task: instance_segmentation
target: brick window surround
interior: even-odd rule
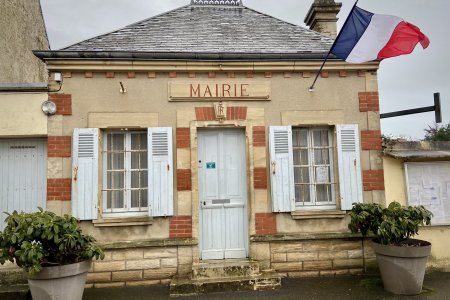
[[[276,214],[272,213],[256,213],[255,216],[255,224],[256,234],[259,235],[269,235],[276,234],[277,230],[276,225]]]
[[[63,178],[61,179],[47,179],[47,200],[57,200],[70,201],[71,199],[71,178]]]
[[[192,217],[190,216],[174,216],[170,218],[169,234],[170,238],[187,238],[192,237]]]
[[[71,140],[72,140],[71,136],[49,136],[48,139],[48,157],[70,157],[71,155]]]

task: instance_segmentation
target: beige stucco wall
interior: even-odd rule
[[[404,165],[402,161],[387,156],[383,156],[384,175],[385,183],[385,189],[386,201],[389,203],[393,201],[397,201],[403,205],[407,205],[406,180],[404,170]]]
[[[41,107],[42,103],[47,100],[47,93],[0,93],[0,101],[1,105],[0,116],[0,136],[5,137],[42,136],[47,136],[47,116],[42,112]]]
[[[44,63],[33,55],[32,50],[44,50],[49,49],[49,45],[45,28],[39,0],[2,0],[0,12],[0,44],[0,83],[35,83],[47,81],[47,72]]]
[[[193,236],[198,237],[196,218],[197,184],[195,176],[196,148],[196,127],[194,107],[212,107],[215,101],[191,101],[177,102],[169,101],[169,83],[205,83],[230,82],[263,83],[271,88],[271,101],[223,101],[229,106],[247,106],[247,121],[226,121],[225,124],[247,127],[247,148],[249,199],[249,234],[255,234],[254,213],[271,213],[270,194],[270,182],[267,190],[253,189],[252,166],[267,167],[268,147],[253,151],[252,144],[251,126],[296,125],[333,125],[345,123],[358,124],[360,130],[380,130],[379,114],[372,112],[359,112],[358,92],[376,91],[376,65],[365,66],[372,72],[360,72],[361,64],[350,70],[347,64],[330,64],[328,78],[319,78],[314,92],[309,92],[314,73],[310,71],[318,66],[310,64],[291,63],[281,66],[274,63],[273,66],[241,63],[217,65],[228,71],[219,71],[214,63],[197,63],[187,67],[181,63],[152,65],[122,62],[102,63],[96,62],[80,64],[73,62],[53,62],[49,64],[49,70],[67,72],[60,93],[72,94],[72,116],[62,117],[58,126],[62,136],[71,136],[74,128],[92,126],[94,116],[115,116],[107,119],[111,127],[120,127],[134,119],[133,115],[140,117],[148,113],[148,126],[175,127],[191,128],[191,149],[176,149],[174,140],[174,162],[182,168],[191,168],[193,176],[192,183],[193,191],[176,191],[176,178],[174,178],[174,203],[175,215],[193,215]],[[109,227],[100,229],[85,221],[82,227],[98,236],[102,241],[135,240],[169,237],[169,222],[163,218],[154,218],[153,225],[130,228]],[[277,214],[277,229],[278,233],[335,232],[346,232],[348,220],[344,217],[322,219],[294,220],[290,214]],[[379,151],[362,151],[362,169],[381,169],[382,165]],[[384,202],[384,191],[369,191],[364,193],[364,202]],[[200,126],[223,126],[217,121],[203,122]],[[125,86],[127,93],[120,93],[120,81]],[[106,78],[106,71],[115,73],[113,78]],[[92,72],[92,78],[86,78],[85,72]],[[130,71],[135,72],[135,78],[128,77]],[[178,65],[185,71],[175,70]],[[231,70],[234,77],[229,79]],[[253,70],[252,77],[247,72]],[[216,71],[211,79],[211,71]]]
[[[426,227],[422,227],[416,237],[420,239],[426,240],[432,243],[432,250],[428,262],[428,267],[445,271],[450,271],[450,253],[449,249],[450,241],[450,226],[432,225]],[[407,197],[406,180],[404,170],[404,162],[387,156],[383,156],[385,186],[386,198],[386,202],[389,203],[393,201],[397,201],[403,205],[407,205]]]

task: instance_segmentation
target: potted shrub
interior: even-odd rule
[[[40,207],[38,212],[32,213],[20,213],[14,212],[7,217],[5,221],[7,225],[3,232],[0,232],[0,263],[4,264],[7,260],[14,262],[26,272],[33,299],[81,299],[87,275],[92,263],[92,258],[103,259],[104,254],[101,248],[97,246],[93,237],[82,233],[75,218],[69,215],[59,216],[51,212],[44,211]]]
[[[420,225],[429,225],[432,217],[432,213],[422,206],[413,206],[403,207],[397,202],[392,202],[386,209],[377,204],[367,204],[355,203],[350,214],[351,220],[348,227],[354,233],[361,232],[364,237],[371,232],[374,236],[372,242],[373,248],[376,255],[383,283],[386,290],[395,294],[402,294],[411,295],[418,294],[422,291],[422,287],[425,271],[427,259],[431,251],[431,245],[429,242],[410,238],[419,233],[418,232]]]

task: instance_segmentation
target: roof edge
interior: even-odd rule
[[[274,61],[287,60],[324,60],[327,54],[326,52],[290,53],[233,53],[199,52],[139,52],[117,51],[60,51],[62,50],[50,51],[34,50],[33,54],[40,59],[44,61],[52,59],[80,59],[123,60],[187,60],[210,61],[237,61],[270,60]],[[328,59],[337,59],[332,54]]]

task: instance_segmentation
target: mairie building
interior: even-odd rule
[[[314,1],[305,18],[309,30],[246,7],[240,0],[214,1],[192,0],[190,4],[58,50],[37,50],[33,53],[46,64],[49,73],[48,98],[58,109],[47,117],[46,185],[45,208],[60,214],[70,213],[79,219],[84,231],[95,236],[107,253],[104,261],[95,261],[88,277],[88,287],[118,287],[151,284],[171,284],[173,294],[201,291],[201,280],[218,281],[231,277],[250,281],[252,289],[279,287],[280,278],[360,274],[375,266],[375,258],[368,240],[350,233],[347,227],[352,203],[359,202],[385,204],[377,74],[379,63],[349,64],[331,57],[321,72],[313,91],[310,87],[336,36],[336,16],[342,4],[332,1]]]

